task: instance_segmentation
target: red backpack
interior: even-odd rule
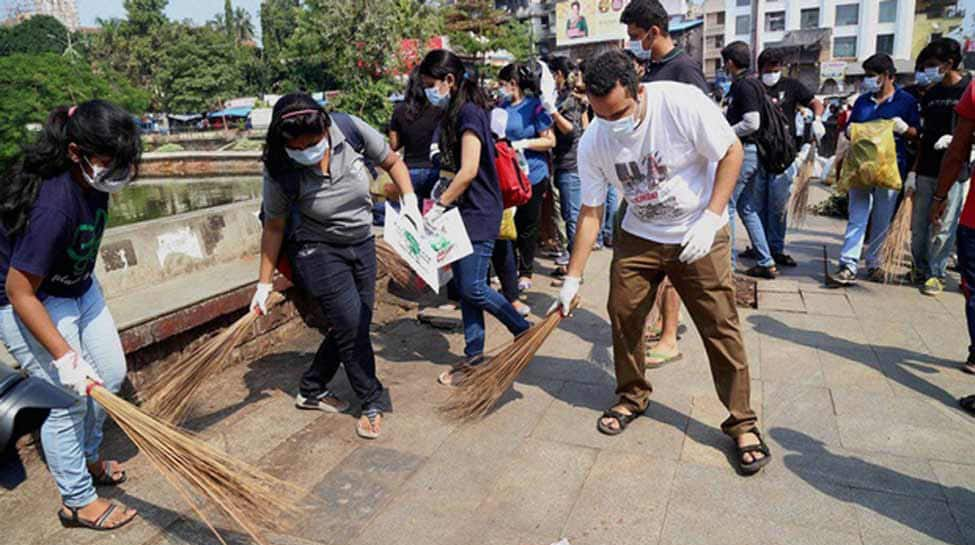
[[[496,140],[495,145],[495,165],[502,196],[504,208],[524,205],[532,198],[532,187],[525,173],[519,165],[517,153],[506,140]]]

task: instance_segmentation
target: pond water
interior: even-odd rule
[[[159,218],[256,198],[261,196],[261,179],[254,177],[249,178],[207,181],[187,181],[137,182],[124,190],[111,196],[109,208],[109,220],[108,227],[115,227]]]

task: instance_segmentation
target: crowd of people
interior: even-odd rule
[[[730,80],[717,103],[699,65],[668,35],[669,16],[658,0],[631,0],[620,16],[629,36],[628,45],[576,64],[558,56],[547,61],[555,93],[544,92],[539,63],[513,63],[486,78],[449,50],[430,50],[410,76],[403,102],[395,108],[386,135],[354,116],[327,111],[306,93],[287,94],[275,104],[265,143],[260,270],[251,309],[265,314],[278,259],[290,260],[297,285],[319,305],[332,328],[302,377],[295,402],[297,408],[340,413],[352,406],[328,387],[341,366],[361,407],[355,433],[368,440],[382,434],[385,403],[370,336],[377,270],[370,190],[373,166],[389,172],[400,214],[418,225],[435,223],[450,210],[458,210],[474,251],[453,264],[450,291],[459,302],[465,343],[463,359],[436,379],[445,386],[460,385],[473,367],[485,364],[485,311],[497,318],[515,338],[530,328],[531,310],[520,299],[533,285],[540,232],[554,231],[558,299],[550,310],[569,316],[592,251],[613,250],[608,301],[618,400],[596,420],[597,430],[616,436],[647,410],[652,387],[644,371],[682,358],[678,343],[682,303],[701,335],[719,398],[730,413],[721,428],[734,441],[739,472],[758,473],[772,458],[751,405],[749,365],[736,308],[734,278],[738,257],[755,262],[743,273],[768,280],[798,263],[786,252],[787,210],[801,145],[824,137],[824,106],[808,87],[785,75],[786,61],[777,50],[763,50],[753,71],[748,44],[734,41],[721,51]],[[142,150],[137,128],[127,111],[98,100],[53,111],[38,139],[26,147],[0,186],[0,338],[27,373],[75,391],[85,402],[52,413],[42,428],[42,446],[63,501],[58,516],[65,525],[105,530],[127,525],[137,513],[98,496],[96,486],[118,485],[127,479],[123,465],[99,456],[104,412],[85,395],[91,379],[117,392],[127,369],[118,333],[93,272],[108,209],[108,194],[122,190],[135,179]],[[878,251],[902,195],[913,195],[912,279],[930,296],[941,292],[954,240],[964,287],[975,284],[975,204],[966,198],[975,125],[975,92],[959,67],[961,55],[958,43],[943,38],[932,41],[917,58],[917,82],[910,90],[897,87],[893,61],[882,53],[865,60],[863,91],[842,121],[846,126],[889,119],[904,189],[851,187],[849,217],[838,268],[828,276],[833,287],[855,283],[865,238],[867,277],[879,280]],[[515,237],[501,235],[505,210],[496,165],[496,143],[505,142],[518,153],[532,196],[514,212]],[[741,218],[751,244],[740,257],[734,253],[736,216]],[[975,300],[965,288],[968,328],[975,340]],[[975,341],[965,367],[975,373]],[[962,402],[975,412],[975,396]],[[556,212],[543,213],[547,199]]]

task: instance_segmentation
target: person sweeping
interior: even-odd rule
[[[81,398],[69,408],[52,410],[40,431],[45,458],[63,502],[56,514],[64,526],[106,530],[118,529],[135,519],[137,512],[99,496],[95,486],[114,486],[124,483],[128,476],[120,463],[100,457],[105,411],[87,396],[88,379],[93,379],[112,392],[118,391],[126,375],[126,363],[118,331],[93,272],[107,221],[109,194],[124,189],[135,177],[141,154],[140,136],[130,112],[108,102],[97,100],[53,110],[36,141],[22,150],[0,184],[0,283],[0,338],[12,356],[32,376],[69,389]]]
[[[600,226],[606,194],[611,184],[621,190],[628,204],[611,264],[608,312],[611,320],[618,401],[597,420],[598,431],[615,437],[647,409],[652,388],[645,376],[645,320],[664,276],[669,277],[688,310],[703,339],[719,397],[730,412],[721,429],[735,441],[738,466],[742,474],[754,474],[770,462],[770,450],[759,433],[756,414],[751,408],[749,370],[735,301],[730,252],[727,207],[744,157],[741,143],[714,103],[702,91],[680,83],[661,81],[640,85],[631,61],[620,51],[608,51],[586,66],[585,79],[590,102],[599,121],[588,128],[579,145],[579,162],[582,185],[582,210],[567,275],[554,308],[560,307],[563,315],[569,315],[580,288],[582,275]]]

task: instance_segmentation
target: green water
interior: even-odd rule
[[[256,198],[261,195],[261,180],[256,178],[222,181],[201,181],[183,182],[179,181],[136,183],[122,191],[111,196],[109,208],[109,227],[115,227],[189,212],[193,211]]]

